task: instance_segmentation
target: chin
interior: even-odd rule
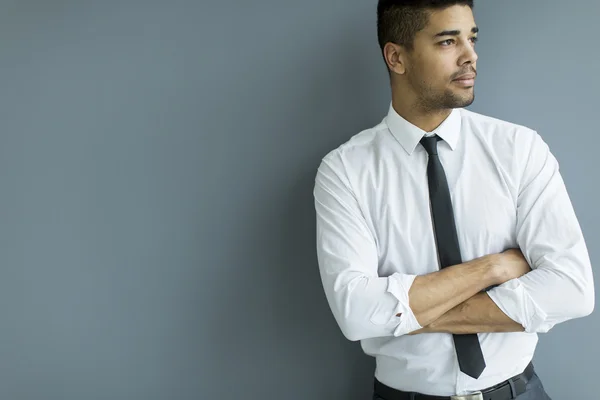
[[[474,97],[471,98],[462,102],[456,107],[454,108],[462,108],[470,106],[474,101]]]
[[[473,92],[470,93],[472,94],[465,96],[464,94],[462,95],[458,95],[455,97],[457,105],[455,108],[459,108],[466,107],[470,105],[474,102],[475,97]]]

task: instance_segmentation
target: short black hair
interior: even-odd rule
[[[414,48],[414,39],[416,34],[427,26],[429,19],[429,11],[444,9],[451,6],[458,5],[462,5],[469,6],[472,10],[474,6],[474,0],[379,0],[377,7],[377,34],[380,47],[383,55],[383,50],[386,43],[390,42],[404,46],[407,50],[412,51]]]

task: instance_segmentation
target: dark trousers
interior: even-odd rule
[[[551,400],[551,399],[546,392],[540,379],[535,372],[531,379],[526,386],[526,391],[517,397],[515,400]],[[375,394],[373,396],[373,400],[387,400]]]

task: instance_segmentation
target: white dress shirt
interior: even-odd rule
[[[532,359],[540,332],[546,332],[557,323],[590,314],[594,307],[594,286],[589,256],[582,232],[560,173],[558,162],[538,133],[528,128],[461,109],[455,109],[435,131],[444,140],[438,142],[438,152],[446,173],[452,200],[463,262],[512,248],[520,248],[532,268],[530,273],[492,289],[487,293],[502,311],[525,328],[525,332],[505,333],[479,333],[479,338],[487,366],[477,381],[459,371],[451,333],[407,335],[421,327],[409,305],[408,293],[416,276],[438,271],[439,266],[430,211],[427,172],[428,154],[419,141],[427,133],[402,118],[390,104],[388,115],[376,126],[358,133],[322,159],[315,180],[314,194],[317,222],[317,255],[323,287],[333,314],[345,337],[360,342],[365,353],[376,358],[375,377],[388,386],[402,390],[443,396],[467,393],[494,385],[522,371]]]

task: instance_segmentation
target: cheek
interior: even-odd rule
[[[434,65],[430,65],[423,68],[420,72],[421,80],[426,83],[429,87],[433,88],[442,89],[446,87],[449,81],[448,74],[447,70],[442,67]]]
[[[432,68],[434,69],[434,73],[436,77],[436,81],[442,84],[446,84],[450,81],[451,77],[456,71],[456,67],[454,63],[449,60],[438,60],[437,64],[432,64]]]
[[[431,57],[422,60],[419,64],[417,71],[416,71],[422,80],[434,86],[445,86],[450,80],[451,75],[455,72],[455,70],[452,63],[445,59],[440,57]]]
[[[451,76],[456,73],[457,69],[454,56],[450,51],[436,51],[432,48],[421,52],[411,60],[412,69],[411,78],[411,82],[424,90],[435,91],[447,91],[451,83]]]
[[[452,51],[444,51],[431,56],[426,63],[423,64],[423,68],[426,68],[431,77],[435,77],[436,82],[440,82],[444,84],[449,83],[453,74],[455,74],[458,69],[455,56]]]

